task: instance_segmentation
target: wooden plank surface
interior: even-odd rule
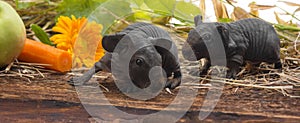
[[[37,78],[30,81],[30,82],[26,79],[18,77],[4,77],[0,78],[0,105],[1,109],[0,116],[2,120],[12,121],[16,121],[20,118],[21,119],[32,121],[57,121],[50,118],[56,117],[58,123],[64,120],[74,120],[78,117],[80,121],[85,121],[90,122],[90,116],[83,108],[76,92],[75,88],[67,84],[68,76],[64,75],[53,75],[46,75],[46,78]],[[233,121],[267,121],[278,122],[282,121],[295,122],[300,120],[300,100],[296,98],[285,97],[280,93],[276,93],[261,89],[241,88],[234,92],[236,88],[230,86],[226,86],[218,103],[213,112],[205,121],[220,121],[224,120]],[[111,80],[103,81],[102,79],[98,79],[102,85],[109,89],[109,92],[103,92],[107,99],[109,99],[110,103],[103,103],[103,101],[96,103],[87,104],[95,107],[100,106],[104,108],[110,106],[114,106],[126,109],[123,111],[130,112],[149,113],[161,110],[164,110],[176,95],[172,95],[164,91],[158,96],[156,98],[145,101],[131,99],[126,96],[121,94],[116,88],[114,84]],[[192,106],[181,121],[197,121],[198,113],[207,92],[207,89],[200,89]],[[85,98],[93,100],[99,96],[96,92],[95,94],[85,95]],[[87,88],[93,88],[98,87],[96,83],[91,83]],[[61,115],[68,117],[67,119],[61,118]],[[174,108],[173,111],[182,110]],[[40,111],[43,115],[39,114]],[[103,115],[109,115],[104,113]]]

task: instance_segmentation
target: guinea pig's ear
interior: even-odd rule
[[[109,52],[113,52],[115,48],[119,42],[126,34],[122,33],[115,33],[117,34],[105,35],[102,40],[102,45],[105,50]]]
[[[226,46],[228,48],[236,48],[237,46],[235,42],[230,38],[230,35],[228,29],[222,25],[217,25],[217,29],[220,35],[221,35],[222,41],[225,47]]]
[[[194,20],[195,26],[201,25],[199,24],[203,23],[202,20],[202,16],[200,15],[198,15],[194,17]]]
[[[172,47],[172,43],[173,43],[170,39],[162,38],[154,38],[156,39],[151,39],[151,43],[155,46],[156,49],[160,48],[164,48],[164,49],[168,50]]]

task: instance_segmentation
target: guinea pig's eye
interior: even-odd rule
[[[136,60],[136,64],[140,66],[144,63],[144,60],[140,58],[139,58],[137,59]]]
[[[207,33],[201,36],[203,40],[210,40],[211,39],[211,35]]]

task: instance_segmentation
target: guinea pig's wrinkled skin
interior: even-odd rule
[[[130,25],[122,31],[115,34],[109,35],[105,35],[102,40],[102,44],[103,48],[107,51],[100,61],[95,63],[93,67],[81,77],[73,78],[68,82],[74,85],[78,85],[82,84],[86,82],[97,72],[102,70],[115,73],[114,77],[118,80],[122,80],[127,81],[126,74],[129,74],[130,78],[135,85],[140,88],[145,88],[152,84],[150,80],[149,74],[153,67],[161,67],[164,71],[164,73],[161,69],[157,71],[151,72],[156,80],[155,82],[159,83],[164,83],[166,88],[173,89],[180,85],[181,81],[181,72],[178,58],[177,53],[177,49],[171,38],[167,32],[160,28],[151,24],[139,22]],[[159,80],[167,80],[163,82]],[[129,63],[129,69],[125,69],[128,68]],[[111,65],[115,65],[114,67]],[[170,79],[168,78],[173,77]]]
[[[227,63],[229,70],[227,73],[227,78],[236,78],[236,75],[239,71],[240,66],[244,64],[244,61],[249,61],[253,63],[259,63],[264,62],[271,63],[275,63],[275,69],[281,69],[282,65],[280,61],[280,40],[276,32],[272,26],[268,23],[260,19],[253,18],[245,19],[229,23],[220,23],[216,22],[206,23],[202,22],[200,14],[194,18],[196,27],[189,32],[188,38],[186,43],[182,51],[184,57],[189,60],[199,60],[202,58],[210,59],[209,53],[206,45],[217,46],[213,43],[219,43],[215,40],[222,40],[225,51]],[[219,47],[212,47],[211,51],[217,50]],[[202,73],[206,73],[208,69],[206,67]],[[219,36],[219,39],[215,38]],[[208,67],[211,65],[207,65]]]

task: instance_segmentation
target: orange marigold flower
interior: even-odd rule
[[[64,16],[60,16],[56,24],[52,29],[54,32],[58,32],[60,34],[57,34],[53,35],[50,39],[56,46],[58,48],[67,51],[72,54],[73,58],[73,67],[81,67],[84,65],[88,67],[90,67],[104,55],[104,51],[101,43],[102,37],[101,33],[102,29],[102,25],[95,22],[88,22],[86,18],[84,17],[80,18],[76,18],[76,17],[72,15],[71,18]]]

